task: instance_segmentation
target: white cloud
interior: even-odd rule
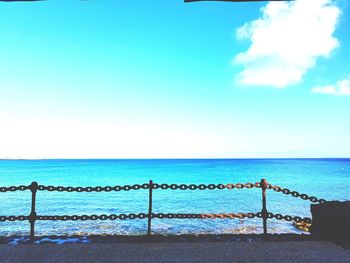
[[[316,59],[320,57],[328,57],[333,50],[339,45],[338,40],[333,36],[341,11],[335,4],[333,0],[299,0],[288,2],[269,2],[266,6],[261,9],[262,16],[256,20],[247,23],[240,27],[236,32],[237,39],[247,39],[251,41],[250,47],[244,52],[237,54],[234,59],[235,63],[241,64],[244,68],[237,77],[240,84],[247,85],[270,86],[282,88],[292,84],[296,84],[301,82],[304,75],[309,69],[315,66]]]
[[[350,78],[349,78],[347,79],[346,79],[338,81],[334,84],[323,86],[317,86],[312,89],[312,92],[315,93],[319,93],[337,95],[350,95]]]

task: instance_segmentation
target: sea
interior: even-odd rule
[[[151,181],[160,184],[220,184],[258,182],[264,178],[268,183],[329,201],[334,200],[344,201],[350,199],[350,159],[155,159],[121,159],[72,160],[59,159],[55,160],[0,160],[0,187],[7,186],[29,185],[32,181],[36,181],[41,185],[68,186],[108,186],[141,184]],[[148,213],[148,190],[141,189],[136,191],[104,192],[59,192],[37,191],[36,211],[38,215],[74,215]],[[195,190],[165,190],[157,189],[153,191],[153,213],[238,213],[258,212],[262,210],[261,189]],[[152,219],[152,234],[168,235],[191,234],[259,234],[263,231],[261,218],[245,219]],[[112,235],[143,235],[147,233],[147,219],[132,219],[134,220],[96,221],[36,221],[35,228],[35,236]],[[267,208],[269,212],[302,217],[311,217],[310,207],[311,202],[273,191],[267,189]],[[31,206],[31,191],[21,191],[0,193],[0,216],[21,215],[29,215]],[[29,222],[0,222],[0,236],[29,236]],[[290,222],[268,219],[268,233],[304,233]]]

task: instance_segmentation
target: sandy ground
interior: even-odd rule
[[[0,245],[0,263],[15,262],[28,263],[33,262],[37,263],[44,262],[85,262],[182,262],[273,262],[328,262],[342,262],[350,263],[350,249],[345,249],[332,243],[317,241],[287,241],[275,242],[271,241],[261,242],[250,242],[246,241],[238,242],[229,242],[154,242],[150,243],[140,242],[116,243],[71,244],[65,244],[61,245],[53,244],[33,244],[11,245]]]

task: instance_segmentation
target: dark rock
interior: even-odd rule
[[[312,219],[311,234],[315,237],[321,239],[333,241],[345,242],[346,243],[350,242],[350,201],[343,202],[337,201],[330,201],[323,204],[312,204],[311,207]]]

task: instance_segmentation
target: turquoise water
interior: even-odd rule
[[[226,160],[0,160],[0,186],[27,185],[34,181],[44,185],[81,186],[106,186],[147,183],[151,178],[155,183],[204,184],[259,182],[263,177],[270,183],[328,200],[350,200],[350,159],[230,159]],[[37,215],[50,215],[144,213],[148,212],[148,190],[101,193],[75,193],[39,191],[37,195]],[[191,191],[153,190],[153,213],[218,213],[257,212],[261,210],[261,189]],[[152,224],[153,233],[162,234],[199,233],[262,233],[261,219],[230,220],[166,219],[153,219]],[[95,221],[78,222],[66,221],[62,222],[36,221],[36,235],[114,234],[145,234],[147,230],[147,220]],[[267,207],[270,212],[310,217],[310,202],[284,195],[270,190],[267,194]],[[31,191],[0,193],[0,215],[28,215],[30,211]],[[29,226],[28,222],[0,222],[0,236],[19,235],[28,235]],[[302,233],[289,222],[268,220],[269,233]]]

